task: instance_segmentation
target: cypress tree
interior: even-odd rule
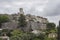
[[[19,28],[22,28],[20,29],[24,31],[24,27],[26,27],[27,23],[25,17],[25,15],[24,14],[20,14],[19,20],[17,21],[19,21],[18,25],[19,23]]]

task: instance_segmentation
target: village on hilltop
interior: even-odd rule
[[[23,11],[23,8],[20,8],[18,13],[9,15],[9,14],[0,14],[0,16],[4,16],[4,15],[7,16],[9,19],[8,22],[4,22],[1,24],[1,26],[0,26],[0,32],[1,30],[4,30],[3,32],[3,34],[1,33],[1,35],[3,35],[3,37],[0,37],[0,38],[7,38],[7,40],[10,40],[10,37],[7,34],[11,34],[9,33],[10,32],[10,30],[13,30],[13,31],[11,31],[12,32],[12,36],[11,37],[14,37],[14,33],[16,33],[15,36],[17,36],[18,34],[22,33],[19,37],[20,37],[21,35],[24,35],[25,31],[27,33],[25,36],[27,36],[28,33],[32,33],[36,35],[39,36],[40,34],[47,35],[47,36],[44,36],[44,37],[48,37],[48,38],[57,38],[57,33],[56,32],[57,32],[57,30],[56,27],[54,23],[50,23],[47,18],[41,17],[41,16],[35,16],[35,15],[27,14],[25,15],[24,11]],[[23,19],[23,17],[20,17],[24,15],[24,17],[25,19]],[[26,27],[24,23],[26,21]],[[19,30],[23,31],[23,32],[19,32]],[[21,22],[21,24],[19,22]],[[48,28],[47,26],[49,26]],[[6,31],[8,31],[8,33]],[[22,22],[22,21],[24,21]],[[53,27],[51,28],[51,27]],[[7,30],[5,31],[5,30]],[[4,32],[5,31],[5,33]],[[30,34],[29,34],[31,36]],[[21,18],[21,19],[20,19]],[[49,23],[49,24],[48,23]],[[48,24],[48,25],[47,24]],[[54,27],[53,26],[54,26]],[[9,30],[9,31],[8,30]],[[17,30],[18,30],[18,31]],[[47,31],[46,30],[47,30]],[[7,33],[7,34],[6,33]],[[33,36],[33,35],[32,35]],[[7,37],[6,36],[7,36]],[[33,37],[34,38],[34,37]],[[13,39],[13,38],[12,38]],[[19,38],[18,38],[19,39]],[[44,39],[44,38],[43,38]],[[27,40],[28,40],[28,39]]]

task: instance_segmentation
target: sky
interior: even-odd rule
[[[50,22],[54,22],[57,26],[60,19],[59,16],[60,18],[60,0],[0,0],[0,14],[5,14],[3,13],[11,14],[19,12],[19,8],[23,8],[26,15],[27,14],[38,15],[39,16],[46,17],[49,21]]]

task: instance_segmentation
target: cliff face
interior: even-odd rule
[[[24,27],[25,32],[26,31],[39,30],[45,30],[46,28],[46,23],[48,23],[48,20],[45,18],[38,16],[28,14],[26,15],[25,15],[27,23],[27,27]],[[3,23],[2,25],[2,29],[8,29],[6,28],[11,29],[16,29],[18,26],[18,19],[20,15],[20,13],[16,14],[9,15],[10,21],[11,22]],[[24,13],[21,9],[21,13],[23,13],[24,15]]]
[[[27,23],[27,27],[24,28],[25,31],[29,31],[36,30],[45,30],[46,28],[46,23],[48,23],[48,20],[46,18],[40,17],[39,17],[32,15],[28,14],[30,15],[25,15]],[[9,18],[10,18],[10,22],[4,23],[2,25],[2,29],[16,29],[18,26],[18,18],[19,18],[18,14],[14,14],[14,16],[10,15]]]
[[[48,23],[48,20],[45,18],[38,16],[36,16],[28,14],[29,15],[26,15],[27,27],[27,29],[38,30],[46,30],[46,23]]]

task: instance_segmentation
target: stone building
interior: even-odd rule
[[[57,38],[57,33],[52,33],[48,34],[48,37],[51,38]]]
[[[46,23],[48,23],[48,20],[45,18],[38,16],[27,14],[25,15],[27,23],[27,27],[23,28],[27,31],[36,30],[46,30]],[[12,29],[16,29],[18,26],[18,20],[20,16],[20,14],[24,14],[23,8],[18,9],[21,11],[17,14],[13,14],[9,15],[10,21],[11,22],[3,23],[2,25],[2,29],[7,29],[5,28]]]

